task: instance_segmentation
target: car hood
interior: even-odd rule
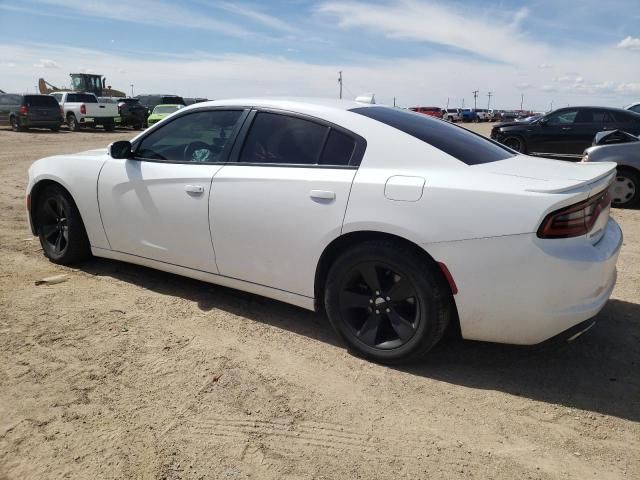
[[[518,155],[504,160],[477,165],[472,168],[499,175],[516,177],[535,180],[526,190],[531,192],[552,193],[565,192],[600,180],[614,173],[617,164],[613,162],[577,163],[559,160],[546,159],[524,155]]]

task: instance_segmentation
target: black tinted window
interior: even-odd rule
[[[59,105],[55,98],[47,95],[26,95],[25,98],[25,104],[30,107],[51,107],[58,108]]]
[[[276,114],[261,112],[256,115],[244,145],[239,161],[246,163],[310,164],[317,164],[318,162],[328,127],[323,126],[310,121],[299,118]]]
[[[411,113],[403,110],[385,107],[363,107],[350,110],[351,111],[384,123],[427,143],[441,150],[468,165],[472,165],[491,162],[505,159],[515,155],[511,151],[481,136],[463,128],[427,116]]]
[[[575,109],[571,110],[564,110],[555,112],[551,114],[547,117],[549,124],[571,124],[575,122],[578,114],[578,110]]]
[[[633,122],[640,123],[640,116],[632,111],[615,111],[614,115],[616,122],[621,123]]]
[[[630,110],[637,113],[640,113],[640,104],[638,104],[631,107]]]
[[[0,105],[20,105],[21,103],[21,97],[20,95],[8,94],[3,94],[5,95],[0,95]]]
[[[319,163],[323,165],[348,165],[355,149],[355,141],[351,136],[331,128],[331,130],[322,153]]]
[[[67,95],[66,102],[92,103],[97,103],[97,99],[94,95],[77,93],[71,93]]]
[[[136,150],[136,157],[159,160],[199,162],[217,162],[224,161],[223,152],[233,134],[236,125],[243,111],[236,111],[204,111],[183,115],[157,129],[143,139]]]

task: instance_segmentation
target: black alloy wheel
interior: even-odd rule
[[[382,363],[398,363],[416,360],[428,352],[441,338],[451,316],[452,306],[451,292],[436,264],[405,245],[384,241],[372,241],[355,246],[338,257],[329,271],[325,291],[325,307],[330,321],[336,330],[353,350],[366,357]]]
[[[506,146],[516,151],[521,153],[525,153],[525,149],[524,142],[521,138],[517,136],[512,135],[504,138],[501,142]]]
[[[357,339],[370,347],[381,349],[390,349],[399,347],[407,343],[415,335],[420,319],[420,306],[414,285],[406,276],[402,276],[390,266],[381,262],[369,261],[355,266],[343,280],[340,295],[341,316]]]
[[[11,127],[14,132],[18,132],[23,130],[23,129],[20,124],[19,121],[16,116],[12,116],[10,119],[10,121]]]
[[[84,260],[90,256],[90,244],[84,226],[77,208],[69,196],[62,188],[55,186],[49,186],[39,195],[35,219],[37,232],[45,255],[54,263],[71,264]]]

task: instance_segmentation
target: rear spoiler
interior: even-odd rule
[[[555,180],[549,181],[549,184],[542,188],[530,188],[525,191],[536,193],[568,193],[572,191],[579,190],[589,185],[591,190],[600,190],[605,188],[612,183],[616,174],[616,163],[612,162],[599,162],[595,163],[580,163],[580,168],[591,168],[594,177],[584,180],[573,179],[563,180]]]

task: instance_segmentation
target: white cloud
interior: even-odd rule
[[[153,25],[209,30],[236,37],[242,37],[250,35],[249,31],[230,22],[218,20],[211,16],[200,14],[176,4],[171,4],[156,0],[137,0],[133,1],[123,0],[111,0],[107,2],[95,2],[83,0],[36,0],[42,3],[65,9],[76,14],[99,18]]]
[[[338,25],[343,28],[365,28],[377,33],[381,32],[390,38],[436,43],[460,49],[489,58],[511,63],[517,63],[523,60],[529,60],[540,56],[538,45],[525,37],[519,29],[520,24],[528,14],[528,9],[521,9],[515,12],[490,11],[486,8],[476,11],[470,8],[456,9],[449,4],[421,3],[414,0],[405,0],[386,4],[372,4],[356,1],[339,2],[329,1],[321,5],[317,10],[321,13],[337,19]]]
[[[60,68],[59,64],[53,60],[47,59],[40,59],[39,62],[33,65],[35,67],[41,68],[56,69]]]
[[[526,90],[532,88],[532,86],[530,83],[526,82],[523,82],[516,84],[516,86],[519,90]]]
[[[618,48],[632,50],[636,50],[640,51],[640,38],[636,37],[627,36],[627,37],[620,41],[616,46]]]
[[[551,69],[554,67],[550,64],[546,63],[542,63],[538,65],[538,68],[543,69]]]
[[[299,33],[298,29],[295,28],[276,17],[257,10],[244,4],[237,4],[225,2],[216,5],[220,8],[228,12],[242,16],[273,29],[292,34]]]

